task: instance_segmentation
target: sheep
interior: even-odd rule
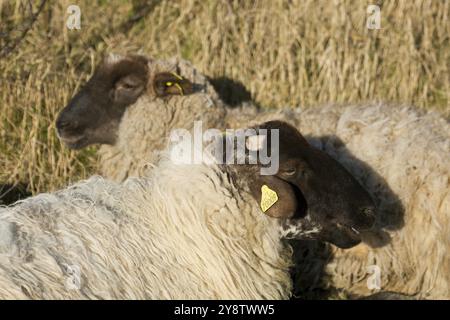
[[[100,150],[100,173],[104,176],[119,182],[124,180],[129,176],[139,176],[143,174],[142,169],[145,163],[156,163],[155,150],[162,150],[168,144],[165,138],[172,128],[188,128],[197,120],[202,120],[205,127],[212,128],[220,128],[225,127],[224,121],[226,110],[224,105],[207,79],[188,62],[174,58],[167,60],[157,60],[135,55],[125,56],[110,54],[100,65],[93,76],[82,90],[76,94],[67,107],[59,116],[57,120],[58,135],[65,144],[74,149],[79,149],[93,143],[100,143],[104,145]],[[178,74],[189,75],[189,81],[181,78]],[[140,132],[143,139],[136,139],[136,132]],[[118,79],[114,84],[111,79]]]
[[[69,148],[78,149],[94,143],[103,144],[99,150],[101,175],[119,182],[130,176],[141,176],[147,164],[157,162],[155,150],[162,150],[167,144],[169,133],[176,128],[190,129],[195,121],[201,120],[203,128],[240,128],[248,126],[248,121],[237,121],[239,114],[237,110],[230,112],[214,90],[209,81],[188,62],[175,57],[167,60],[160,60],[134,55],[122,56],[111,53],[99,66],[93,76],[60,113],[56,122],[58,136]],[[292,120],[292,114],[262,113],[256,118],[257,108],[250,104],[245,110],[252,110],[249,116],[254,118],[250,125],[261,123],[267,120]],[[229,126],[228,118],[233,118],[233,125]]]
[[[311,147],[296,129],[285,123],[273,121],[260,125],[246,139],[246,154],[263,149],[275,152],[272,131],[278,129],[279,171],[274,175],[263,175],[261,162],[238,164],[223,164],[205,150],[206,157],[200,164],[178,163],[171,157],[174,147],[162,153],[157,164],[144,177],[127,179],[124,183],[112,182],[96,176],[54,193],[38,195],[21,201],[11,207],[0,208],[0,299],[263,299],[289,299],[292,285],[289,273],[292,251],[281,240],[282,235],[301,237],[305,234],[309,237],[308,224],[318,228],[317,237],[323,236],[330,240],[335,236],[338,241],[354,241],[358,231],[369,229],[374,221],[366,208],[373,208],[373,202],[369,195],[345,169],[328,155]],[[265,211],[262,207],[262,191],[255,190],[254,186],[266,186],[279,196]],[[292,191],[300,185],[307,187],[308,215],[300,203],[301,195]],[[300,173],[300,169],[310,167],[310,177],[306,181]],[[324,178],[331,173],[335,179],[330,185]],[[328,198],[330,203],[324,204],[320,198]],[[249,143],[256,138],[263,143]]]
[[[420,111],[410,107],[402,107],[379,103],[346,106],[326,105],[318,108],[268,111],[262,112],[252,105],[230,110],[223,106],[215,93],[208,94],[192,91],[191,95],[183,96],[175,95],[159,98],[151,93],[155,83],[149,81],[147,85],[149,89],[133,103],[129,105],[117,121],[119,125],[108,134],[116,137],[109,145],[103,144],[100,150],[101,172],[107,176],[120,181],[128,176],[140,175],[138,168],[146,168],[139,154],[153,154],[166,143],[171,129],[192,126],[192,118],[185,115],[190,111],[199,116],[217,117],[217,121],[209,121],[205,128],[213,124],[221,128],[232,128],[272,119],[282,119],[300,129],[317,148],[321,148],[343,164],[373,195],[379,208],[377,227],[374,232],[364,234],[364,243],[349,251],[343,251],[330,247],[334,257],[326,267],[327,286],[337,288],[353,295],[367,295],[373,292],[365,283],[369,276],[366,268],[375,265],[381,269],[381,289],[426,298],[449,298],[450,268],[447,251],[449,247],[449,151],[449,123],[437,113]],[[191,74],[199,75],[192,66],[181,60],[173,59],[166,63],[166,69],[157,69],[164,72],[177,71],[186,79],[198,84]],[[73,110],[81,110],[82,105],[73,99],[59,116],[58,122],[83,119],[83,111],[73,117]],[[307,258],[300,264],[302,277],[309,273],[304,270],[311,270],[311,278],[317,278],[316,261],[330,259],[324,256],[309,263]],[[95,126],[84,125],[78,128],[77,135],[89,137],[89,130],[96,130]],[[58,125],[58,131],[63,141],[71,138],[71,132]],[[122,57],[112,62],[107,59],[106,65],[113,67],[119,61],[128,63],[133,57]],[[151,79],[153,64],[165,64],[150,59],[147,65]],[[201,97],[206,103],[189,104],[194,97]],[[85,104],[91,107],[96,104],[85,95]],[[94,139],[89,143],[102,143]],[[125,157],[127,161],[116,161]]]

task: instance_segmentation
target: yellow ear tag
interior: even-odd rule
[[[267,185],[263,185],[261,188],[261,208],[264,213],[278,201],[278,196],[276,192],[268,187]]]
[[[166,82],[166,85],[169,86],[175,85],[178,89],[180,91],[180,95],[184,95],[184,91],[182,87],[176,82],[174,83],[170,82]],[[184,80],[181,76],[173,72],[170,73],[179,80],[181,81]]]

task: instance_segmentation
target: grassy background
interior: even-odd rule
[[[0,58],[0,183],[29,182],[32,192],[51,190],[96,172],[96,148],[92,147],[82,152],[70,152],[60,144],[55,134],[54,122],[56,115],[79,87],[92,73],[94,67],[106,51],[139,51],[157,57],[181,56],[192,61],[203,72],[214,77],[226,76],[242,83],[260,105],[268,108],[306,106],[315,106],[326,102],[351,103],[376,100],[413,104],[423,108],[434,108],[449,113],[450,104],[450,1],[378,1],[381,8],[381,30],[366,29],[367,5],[376,1],[205,1],[201,0],[171,1],[135,1],[47,0],[34,25],[13,52]],[[29,18],[28,0],[0,0],[0,49],[22,33]],[[81,30],[68,30],[65,26],[67,6],[75,3],[81,7]],[[41,0],[32,0],[32,7],[35,12]]]

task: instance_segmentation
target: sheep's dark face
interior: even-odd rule
[[[361,240],[359,233],[372,227],[375,221],[376,208],[373,201],[368,193],[347,170],[327,154],[311,146],[295,128],[281,121],[273,121],[263,124],[258,128],[279,130],[279,171],[273,176],[263,176],[253,170],[243,170],[254,198],[261,204],[261,200],[265,197],[264,192],[276,192],[278,199],[265,213],[271,216],[279,218],[287,218],[282,221],[283,234],[286,238],[320,240],[330,242],[341,248],[348,248],[358,244]],[[270,135],[267,134],[267,146],[271,146]]]
[[[117,133],[120,122],[128,106],[133,105],[144,92],[149,91],[157,97],[165,97],[171,95],[180,95],[192,93],[192,84],[188,81],[173,73],[160,73],[149,77],[148,59],[142,56],[134,55],[115,59],[111,56],[101,63],[91,78],[81,90],[70,100],[68,104],[60,113],[56,121],[56,125],[59,138],[70,148],[79,149],[92,144],[115,144],[117,137]]]

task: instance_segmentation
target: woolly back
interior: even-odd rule
[[[113,183],[96,176],[53,194],[43,194],[26,199],[9,208],[0,208],[0,298],[65,299],[287,299],[291,294],[291,281],[288,270],[291,264],[291,250],[281,242],[278,221],[263,214],[246,189],[231,183],[227,174],[215,165],[176,165],[166,157],[144,178],[130,178],[122,184]]]
[[[129,179],[125,184],[130,192],[127,203],[128,211],[133,211],[142,218],[142,222],[148,235],[144,247],[147,253],[142,255],[150,260],[144,262],[146,282],[156,284],[148,291],[152,298],[203,299],[277,299],[290,297],[291,283],[288,271],[291,262],[291,252],[280,240],[278,220],[264,216],[246,189],[231,183],[227,174],[214,165],[199,165],[175,164],[165,157],[152,171],[147,179]]]

